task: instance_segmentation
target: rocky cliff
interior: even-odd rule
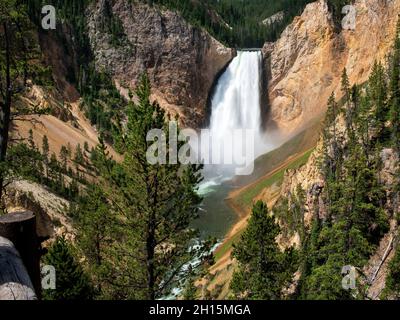
[[[153,89],[152,95],[171,113],[179,115],[184,124],[197,127],[205,121],[207,100],[215,79],[219,73],[233,57],[235,51],[225,47],[206,32],[190,25],[178,13],[126,0],[101,0],[93,3],[87,10],[87,17],[90,42],[94,55],[97,69],[108,71],[113,77],[121,91],[127,93],[129,89],[133,89],[142,73],[147,70]],[[120,35],[114,35],[103,27],[109,25],[109,21],[120,26]]]
[[[266,43],[263,49],[264,54],[268,80],[269,114],[269,128],[278,128],[283,135],[292,134],[308,124],[311,119],[321,116],[326,109],[326,103],[332,91],[340,98],[340,81],[341,71],[346,68],[351,83],[360,83],[366,82],[375,59],[383,62],[393,42],[396,24],[400,10],[400,0],[356,0],[354,4],[356,11],[356,25],[355,30],[342,30],[336,26],[329,11],[326,0],[320,0],[307,6],[301,16],[295,18],[293,22],[285,29],[277,43]]]

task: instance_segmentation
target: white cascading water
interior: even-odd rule
[[[261,52],[256,52],[238,52],[237,56],[234,58],[224,73],[218,81],[215,93],[212,99],[212,108],[210,124],[210,128],[212,136],[217,138],[222,138],[227,133],[234,129],[255,129],[256,139],[262,137],[261,121],[260,98],[260,85],[262,57]]]
[[[260,51],[239,51],[237,55],[229,65],[218,81],[211,103],[210,133],[214,142],[223,140],[227,135],[231,135],[233,130],[242,129],[252,129],[254,134],[254,158],[265,152],[268,148],[262,127],[262,118],[260,106],[260,97],[262,70],[262,55]],[[205,169],[205,174],[206,180],[203,187],[207,187],[218,184],[223,180],[233,178],[235,166],[214,165]],[[240,148],[238,152],[244,151],[244,145],[233,143],[232,148]],[[238,150],[232,150],[233,153]]]

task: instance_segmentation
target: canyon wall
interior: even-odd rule
[[[351,84],[361,84],[367,80],[375,60],[383,62],[392,45],[395,33],[396,25],[400,11],[400,0],[356,0],[354,4],[356,11],[356,23],[355,30],[344,30],[335,25],[326,0],[320,0],[306,6],[301,16],[295,18],[293,22],[285,29],[278,41],[272,44],[267,42],[263,49],[265,60],[265,67],[268,79],[268,87],[264,89],[268,92],[269,103],[262,106],[269,111],[267,128],[277,128],[282,135],[291,135],[303,128],[313,119],[323,116],[329,96],[334,91],[338,99],[341,97],[340,84],[342,70],[346,68]]]
[[[126,0],[102,0],[93,3],[87,10],[88,31],[97,69],[105,70],[111,74],[121,91],[127,93],[129,89],[134,89],[142,73],[147,70],[152,86],[152,97],[157,99],[159,103],[173,115],[179,115],[183,123],[197,128],[202,125],[206,117],[208,95],[218,74],[235,55],[234,50],[225,47],[206,32],[189,24],[178,13]],[[121,26],[124,34],[117,39],[103,28],[109,23],[108,19]]]

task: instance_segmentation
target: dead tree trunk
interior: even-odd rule
[[[4,102],[0,103],[1,107],[0,114],[0,162],[4,163],[6,159],[6,154],[8,145],[11,110],[12,89],[11,82],[11,62],[10,41],[9,37],[8,26],[6,22],[3,23],[3,28],[5,43],[5,58],[6,62],[5,75],[5,88],[3,94],[4,98]],[[4,172],[0,171],[0,202],[3,196],[4,188]]]
[[[22,211],[0,216],[0,236],[5,238],[12,242],[17,252],[18,252],[27,271],[36,293],[39,299],[41,296],[40,255],[40,244],[36,232],[36,217],[32,212],[26,211]],[[0,268],[0,274],[2,271]]]
[[[0,300],[35,300],[37,299],[32,282],[24,265],[20,256],[13,243],[9,240],[0,236]]]

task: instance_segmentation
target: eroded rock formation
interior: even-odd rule
[[[268,89],[270,114],[268,127],[278,128],[282,134],[287,135],[297,132],[313,119],[322,116],[326,109],[326,104],[330,94],[334,91],[339,99],[341,95],[340,88],[341,71],[346,68],[351,83],[361,84],[366,81],[370,73],[374,60],[383,62],[392,45],[395,33],[396,24],[400,10],[400,0],[356,0],[354,4],[356,11],[356,25],[355,30],[342,30],[335,25],[326,0],[320,0],[308,5],[301,16],[295,18],[293,22],[286,28],[277,42],[273,44],[267,43],[263,48],[268,79]]]
[[[143,72],[147,71],[153,87],[153,98],[157,98],[160,104],[172,114],[179,114],[183,123],[196,127],[202,124],[205,119],[208,94],[211,90],[214,81],[218,74],[234,56],[234,50],[225,47],[206,32],[190,25],[178,13],[125,0],[102,0],[94,3],[87,11],[89,38],[94,54],[97,68],[106,70],[111,73],[121,90],[135,88],[138,80]],[[123,28],[124,36],[114,40],[112,35],[104,29],[105,19],[113,19],[114,23],[120,23]]]

